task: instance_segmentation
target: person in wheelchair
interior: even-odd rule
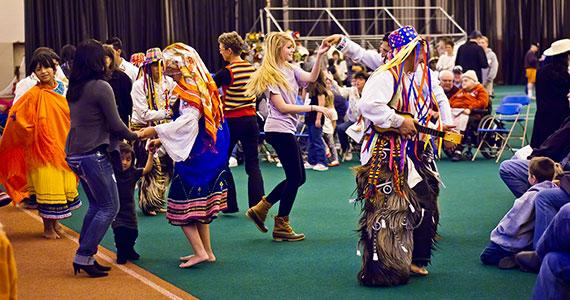
[[[450,104],[453,118],[456,129],[461,131],[465,137],[469,136],[472,132],[467,132],[468,124],[478,122],[481,118],[488,110],[490,106],[489,95],[482,84],[478,82],[477,75],[473,70],[469,70],[462,75],[462,87],[457,93],[450,98]],[[464,145],[458,145],[455,150],[452,156],[452,161],[460,161],[463,157],[463,151]]]

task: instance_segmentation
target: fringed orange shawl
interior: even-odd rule
[[[223,110],[218,89],[208,70],[201,59],[198,53],[191,47],[182,43],[175,43],[163,49],[163,55],[166,60],[175,62],[178,66],[182,74],[183,78],[177,82],[177,86],[174,90],[174,94],[178,96],[183,100],[196,107],[202,112],[205,122],[205,129],[212,140],[212,145],[216,144],[217,131],[220,125],[223,121]]]
[[[49,165],[58,169],[70,170],[66,162],[65,145],[70,126],[70,115],[68,103],[65,98],[48,87],[42,86],[34,86],[11,108],[4,132],[0,140],[0,181],[5,187],[15,203],[19,203],[24,198],[29,196],[27,189],[27,176],[30,170]]]

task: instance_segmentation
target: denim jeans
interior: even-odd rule
[[[499,173],[501,178],[517,199],[520,197],[530,188],[530,184],[528,182],[528,170],[529,160],[511,159],[502,162],[500,166]]]
[[[351,121],[348,121],[341,124],[337,124],[336,131],[338,133],[339,141],[341,145],[341,149],[344,154],[349,148],[349,138],[347,134],[346,135],[346,130],[352,125],[355,123]]]
[[[533,299],[570,299],[570,241],[567,236],[570,236],[570,204],[565,204],[556,215],[544,233],[537,246],[537,253],[542,261],[541,267],[534,288],[533,295]]]
[[[111,163],[108,154],[98,151],[92,154],[80,155],[71,155],[67,157],[67,162],[70,167],[79,177],[82,185],[88,198],[89,206],[88,210],[84,218],[79,240],[79,245],[74,262],[85,265],[93,264],[93,260],[92,256],[96,254],[98,246],[119,210],[119,199],[116,181]]]
[[[491,241],[481,254],[480,257],[481,262],[486,265],[497,265],[503,257],[513,256],[517,253],[506,250],[502,248],[497,244]]]
[[[326,156],[325,145],[322,136],[322,127],[318,128],[312,124],[307,124],[309,140],[308,153],[308,163],[312,165],[321,164],[327,167],[328,163]]]
[[[570,196],[561,189],[559,188],[553,188],[540,191],[536,196],[535,201],[535,224],[533,244],[537,247],[540,239],[549,225],[557,214],[565,204],[570,203]]]

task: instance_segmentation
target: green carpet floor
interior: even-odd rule
[[[136,247],[143,257],[137,264],[164,279],[198,297],[205,299],[464,299],[525,299],[530,297],[535,276],[515,270],[505,271],[481,265],[479,261],[479,254],[488,242],[490,232],[515,200],[498,176],[498,165],[492,161],[480,159],[474,162],[451,163],[447,159],[438,163],[446,186],[440,196],[441,218],[440,234],[443,238],[438,244],[428,278],[413,278],[408,285],[392,288],[367,288],[358,285],[356,275],[360,267],[360,258],[356,256],[357,235],[354,231],[360,211],[348,202],[355,188],[351,167],[357,163],[343,165],[322,173],[307,171],[307,181],[300,190],[291,217],[292,224],[297,231],[306,233],[306,241],[293,243],[276,243],[271,241],[271,233],[261,234],[244,215],[247,204],[245,171],[242,166],[233,169],[238,191],[241,212],[231,215],[221,215],[212,225],[212,239],[218,262],[183,270],[178,268],[178,256],[190,254],[190,248],[180,229],[169,225],[163,216],[145,217],[139,214],[139,226],[140,236]],[[263,163],[262,170],[267,191],[285,176],[282,169]],[[79,231],[87,204],[85,200],[84,207],[64,224]],[[499,97],[523,91],[520,87],[497,88]],[[106,248],[115,249],[110,230],[102,243]],[[277,214],[274,207],[269,214]],[[82,192],[82,199],[87,200]]]

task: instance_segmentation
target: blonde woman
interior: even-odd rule
[[[266,139],[274,148],[283,166],[286,178],[281,182],[265,197],[253,207],[248,210],[246,214],[256,225],[261,232],[268,232],[265,221],[269,208],[280,200],[279,211],[275,219],[275,226],[273,232],[273,239],[277,241],[299,241],[304,239],[304,233],[295,233],[289,223],[289,216],[299,188],[305,181],[305,172],[300,150],[294,135],[296,131],[298,119],[297,113],[317,111],[330,118],[331,112],[324,107],[313,105],[296,105],[296,98],[300,88],[304,88],[308,83],[313,82],[318,78],[323,55],[330,47],[328,43],[323,43],[317,51],[317,60],[310,73],[304,71],[299,67],[290,63],[293,59],[293,54],[295,50],[295,43],[289,33],[270,33],[266,39],[266,55],[259,69],[252,76],[246,87],[246,94],[253,95],[259,95],[265,93],[269,100],[268,105],[269,112],[264,128]]]

